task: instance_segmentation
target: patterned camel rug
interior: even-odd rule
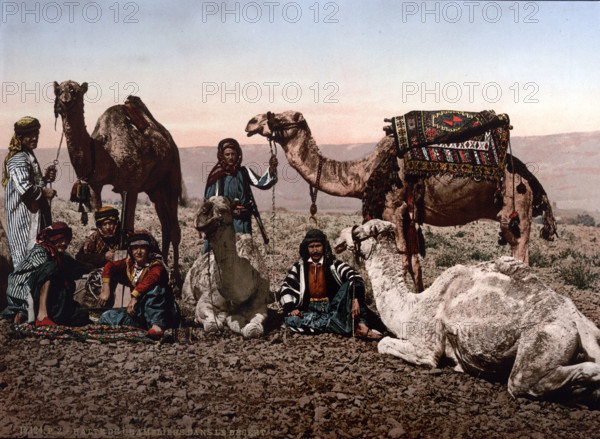
[[[505,114],[496,115],[493,111],[471,112],[448,110],[438,111],[414,111],[392,118],[392,130],[396,141],[398,157],[404,157],[406,174],[424,176],[447,173],[457,176],[472,176],[486,178],[498,178],[503,176],[509,141],[509,117]]]

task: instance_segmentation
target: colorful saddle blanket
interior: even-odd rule
[[[496,115],[493,111],[471,112],[448,110],[438,111],[414,111],[392,118],[392,130],[396,141],[398,157],[404,157],[406,174],[423,176],[446,173],[458,176],[475,176],[493,178],[498,178],[503,175],[509,140],[509,117],[505,114]]]

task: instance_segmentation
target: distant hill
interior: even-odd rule
[[[543,185],[551,201],[560,209],[574,209],[600,216],[600,131],[587,133],[568,133],[544,136],[516,137],[511,139],[513,153],[527,164]],[[308,185],[288,163],[282,150],[278,146],[279,170],[280,181],[276,186],[275,197],[276,207],[294,211],[308,211],[310,201]],[[207,176],[216,161],[216,147],[194,147],[180,149],[183,176],[188,197],[202,198]],[[324,156],[354,161],[365,156],[373,149],[377,139],[371,144],[335,145],[321,145]],[[319,192],[317,202],[320,211],[355,212],[361,210],[361,202],[357,199],[335,197]],[[270,148],[265,144],[243,145],[244,163],[259,173],[266,172]],[[62,199],[68,199],[75,176],[69,162],[67,150],[63,149],[59,160],[61,171],[59,179],[54,185]],[[261,210],[270,210],[272,192],[255,190],[255,196]],[[40,163],[47,166],[56,156],[56,148],[43,148],[36,151]],[[111,192],[110,187],[105,187],[102,195],[105,200],[119,200],[118,195]]]

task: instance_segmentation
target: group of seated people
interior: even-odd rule
[[[3,317],[12,319],[15,323],[34,322],[36,326],[82,326],[92,323],[87,310],[74,300],[75,282],[91,269],[102,269],[102,286],[98,301],[98,307],[111,308],[114,302],[117,285],[128,286],[131,291],[131,300],[126,308],[107,309],[99,318],[98,324],[135,327],[147,330],[147,336],[158,340],[167,328],[179,327],[181,320],[180,313],[168,283],[168,274],[156,241],[150,233],[142,230],[130,233],[127,239],[127,258],[115,261],[115,254],[119,246],[119,232],[118,211],[111,207],[104,207],[95,214],[97,228],[86,240],[74,259],[66,251],[72,239],[72,230],[65,222],[56,222],[39,233],[34,246],[9,277],[7,292],[8,306],[1,313]],[[299,248],[301,259],[292,266],[280,289],[279,301],[284,313],[284,324],[292,332],[315,334],[326,332],[376,339],[381,335],[367,327],[367,310],[364,299],[365,285],[359,274],[347,264],[335,258],[325,234],[316,228],[308,231]]]
[[[72,239],[72,230],[65,222],[56,222],[42,230],[37,236],[36,243],[24,259],[9,276],[7,292],[8,306],[1,313],[2,317],[12,319],[15,323],[34,322],[36,326],[83,326],[92,323],[87,310],[74,300],[75,281],[94,269],[102,271],[102,286],[98,301],[98,307],[109,308],[113,306],[117,285],[130,287],[131,300],[125,308],[108,309],[99,317],[98,324],[135,327],[147,330],[147,337],[160,340],[166,329],[178,327],[181,323],[180,312],[168,282],[168,274],[156,241],[149,232],[142,230],[130,233],[127,239],[127,258],[115,261],[115,252],[120,248],[119,212],[112,207],[104,207],[95,213],[96,229],[86,240],[73,259],[66,251]],[[312,334],[328,332],[371,339],[381,338],[379,333],[367,327],[367,309],[365,305],[365,285],[359,274],[351,267],[333,256],[327,237],[321,230],[313,229],[308,231],[299,248],[301,259],[292,266],[279,291],[279,302],[283,310],[285,326],[293,332]]]
[[[7,291],[8,306],[2,311],[2,317],[12,319],[15,323],[34,322],[36,326],[82,326],[92,323],[87,310],[74,300],[75,281],[91,270],[102,269],[102,288],[98,303],[100,307],[111,308],[118,283],[131,289],[131,300],[126,308],[109,309],[100,316],[99,324],[130,326],[147,330],[147,336],[158,340],[167,328],[176,327],[180,324],[180,313],[168,283],[168,274],[156,241],[149,232],[142,230],[130,233],[127,239],[127,258],[115,261],[115,253],[119,247],[120,235],[117,209],[103,206],[95,215],[97,229],[87,239],[74,259],[66,251],[72,239],[72,230],[65,222],[56,222],[40,231],[33,247],[9,276]]]

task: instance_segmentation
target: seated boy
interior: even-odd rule
[[[161,339],[165,329],[177,327],[180,321],[179,310],[174,300],[172,292],[168,284],[168,274],[157,246],[156,241],[149,232],[143,230],[132,233],[128,240],[128,257],[124,260],[110,261],[105,265],[102,276],[102,290],[99,300],[99,306],[106,306],[114,293],[109,286],[116,281],[125,285],[131,289],[131,300],[127,308],[109,310],[102,314],[98,323],[119,326],[131,326],[146,330],[148,337],[155,339]]]

